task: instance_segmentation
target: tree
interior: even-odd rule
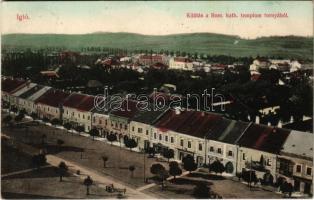
[[[217,174],[217,173],[221,173],[220,174],[225,171],[225,167],[224,166],[219,160],[215,160],[214,162],[210,164],[210,168],[209,169]]]
[[[148,155],[149,153],[149,157],[154,157],[156,152],[154,148],[152,147],[148,147],[147,150]]]
[[[21,113],[17,115],[14,119],[16,123],[17,123],[21,122],[24,117],[24,114],[21,114]]]
[[[11,112],[17,113],[18,112],[18,108],[14,106],[13,105],[10,109]]]
[[[83,126],[77,126],[75,129],[79,134],[85,130]]]
[[[169,163],[169,174],[173,176],[174,178],[174,180],[176,180],[176,176],[181,175],[182,173],[182,171],[179,166],[177,162],[175,161],[173,161]]]
[[[21,109],[23,110],[20,110],[19,114],[23,114],[24,117],[27,113],[25,109]]]
[[[32,112],[30,116],[34,119],[37,119],[38,117],[38,115],[34,112]]]
[[[60,151],[61,147],[64,143],[64,141],[60,139],[57,139],[57,144]]]
[[[65,176],[68,170],[68,166],[64,163],[66,162],[61,161],[59,164],[58,169],[60,180],[61,183],[62,181],[62,177]]]
[[[90,186],[93,184],[93,181],[89,175],[87,178],[85,178],[83,183],[86,187],[87,190],[86,195],[89,195],[90,194],[89,191]]]
[[[12,117],[9,115],[8,115],[2,119],[2,123],[6,125],[7,125],[12,121]]]
[[[134,175],[135,166],[134,165],[130,165],[129,168],[128,168],[131,173],[131,177],[135,176]]]
[[[251,187],[251,184],[252,182],[257,183],[258,180],[256,175],[255,171],[251,170],[249,171],[243,171],[242,174],[242,179],[248,183],[249,187]]]
[[[157,164],[153,164],[150,169],[150,172],[155,175],[158,175],[159,172],[163,170],[165,170],[164,166],[158,163]]]
[[[286,182],[288,181],[283,181],[285,182],[280,186],[280,191],[281,189],[282,193],[286,194],[284,193],[289,193],[289,196],[290,198],[293,190],[293,187],[291,183]]]
[[[43,154],[36,154],[38,155],[34,155],[32,158],[32,163],[37,167],[35,168],[40,169],[40,167],[46,164],[46,156]]]
[[[164,180],[167,175],[167,172],[164,166],[158,163],[157,164],[153,164],[150,169],[150,172],[153,174],[158,176],[160,180],[162,187],[163,190],[164,184]]]
[[[61,123],[61,121],[59,119],[55,118],[51,120],[51,124],[54,126],[55,126]]]
[[[112,144],[112,142],[117,140],[117,136],[115,134],[109,133],[111,134],[107,134],[107,139],[110,143],[111,141],[111,146]]]
[[[174,158],[174,150],[172,149],[165,149],[163,153],[163,156],[168,159],[168,163],[170,158]]]
[[[100,158],[103,160],[103,165],[105,169],[106,167],[106,162],[107,162],[109,158],[105,155],[104,155]]]
[[[92,137],[94,141],[94,137],[96,136],[99,136],[99,132],[98,129],[94,128],[92,128],[89,132],[89,133]]]
[[[42,121],[48,123],[49,122],[49,118],[45,117],[41,120],[44,120]]]
[[[187,155],[187,156],[183,158],[183,165],[184,169],[190,172],[190,173],[195,170],[197,169],[197,165],[194,160],[193,156],[189,155]]]
[[[204,199],[208,199],[210,196],[210,188],[207,186],[208,185],[202,182],[201,182],[197,184],[194,189],[193,193],[196,198]]]
[[[131,150],[133,148],[137,147],[137,141],[136,143],[135,139],[131,138],[132,139],[125,138],[124,140],[125,146]]]
[[[69,131],[72,129],[72,124],[68,123],[66,123],[63,125],[66,130]],[[73,135],[73,132],[72,133]]]

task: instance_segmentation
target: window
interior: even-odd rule
[[[90,120],[90,116],[88,116],[87,120]]]
[[[165,136],[165,141],[168,142],[168,136]]]
[[[138,133],[142,133],[143,131],[143,129],[142,128],[138,128]]]
[[[149,131],[147,129],[146,131],[146,135],[149,135]]]
[[[107,127],[107,120],[105,120],[105,124]]]
[[[156,139],[157,138],[156,131],[154,134],[154,139]]]
[[[68,111],[66,111],[67,116],[68,115]]]
[[[228,156],[232,157],[233,156],[233,152],[229,150],[228,152]]]
[[[214,147],[211,146],[210,148],[210,152],[213,152],[214,151]]]
[[[180,146],[182,146],[183,148],[184,142],[182,138],[180,141]]]
[[[217,153],[222,154],[221,148],[218,148],[217,151]]]
[[[272,162],[271,164],[271,159],[267,159],[267,166],[271,166]]]
[[[159,140],[162,140],[162,136],[163,135],[159,134]]]
[[[50,110],[48,106],[47,111],[49,111]]]
[[[188,141],[188,148],[191,148],[191,141]]]
[[[56,113],[58,113],[58,110],[56,108]]]
[[[202,145],[203,144],[199,143],[199,149],[198,147],[199,151],[202,151]]]
[[[242,155],[242,160],[246,160],[246,156],[244,152]]]
[[[174,139],[175,138],[171,137],[171,143],[174,143]]]
[[[82,117],[83,115],[83,119],[85,119],[85,115],[83,113]],[[88,119],[89,121],[89,118]]]
[[[296,165],[296,171],[297,173],[301,173],[301,169],[302,169],[301,165]]]
[[[132,128],[133,133],[135,129],[133,125]]]
[[[78,118],[80,118],[80,114],[78,112]]]
[[[99,124],[102,124],[102,120],[100,118],[99,120]]]
[[[74,112],[72,112],[72,116],[74,116]]]
[[[122,128],[122,124],[120,122],[119,126],[121,130]]]
[[[306,175],[312,175],[312,168],[308,167],[307,166]]]
[[[93,118],[93,122],[94,124],[96,120],[94,116]]]
[[[118,125],[116,121],[115,126],[117,129],[118,127]]]
[[[124,125],[124,129],[127,130],[127,125]]]

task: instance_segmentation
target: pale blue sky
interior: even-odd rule
[[[280,35],[293,35],[312,36],[313,24],[312,1],[267,1],[262,2],[258,1],[250,2],[243,1],[209,2],[204,1],[192,2],[185,1],[181,2],[171,2],[167,1],[157,2],[148,1],[140,2],[108,2],[98,1],[96,2],[2,2],[2,33],[73,33],[77,34],[94,32],[98,31],[111,32],[133,32],[137,33],[158,35],[178,33],[203,32],[210,32],[237,35],[244,37],[254,38],[259,36]],[[186,12],[192,12],[209,13],[214,12],[223,14],[227,12],[244,13],[271,13],[284,12],[288,13],[289,18],[285,19],[271,19],[267,18],[259,19],[190,19],[186,18]],[[27,14],[31,19],[21,22],[16,19],[16,14]]]

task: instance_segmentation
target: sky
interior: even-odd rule
[[[82,34],[96,32],[128,32],[152,35],[163,35],[181,33],[206,32],[233,35],[237,35],[243,38],[254,38],[263,36],[284,35],[313,36],[313,9],[311,1],[255,1],[251,2],[241,1],[198,1],[194,2],[186,1],[181,2],[175,1],[164,1],[160,2],[152,1],[144,1],[122,2],[114,1],[108,2],[102,1],[88,2],[84,1],[74,2],[56,2],[2,2],[1,13],[2,25],[1,29],[3,34],[14,33],[49,33]],[[270,18],[253,19],[243,18],[195,18],[193,19],[185,17],[187,13],[220,13],[224,15],[227,13],[235,13],[239,16],[242,13],[277,13],[279,12],[288,14],[288,18],[280,18],[276,19]],[[17,20],[17,15],[27,15],[29,19],[21,21]]]

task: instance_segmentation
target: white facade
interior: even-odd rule
[[[75,124],[80,126],[84,126],[85,132],[87,132],[91,130],[91,117],[92,113],[88,111],[84,111],[73,108],[67,107],[66,106],[62,108],[64,109],[63,116],[63,120],[75,123]]]
[[[176,69],[180,70],[193,71],[193,64],[192,62],[176,61],[176,59],[175,58],[171,58],[169,61],[169,69]]]

